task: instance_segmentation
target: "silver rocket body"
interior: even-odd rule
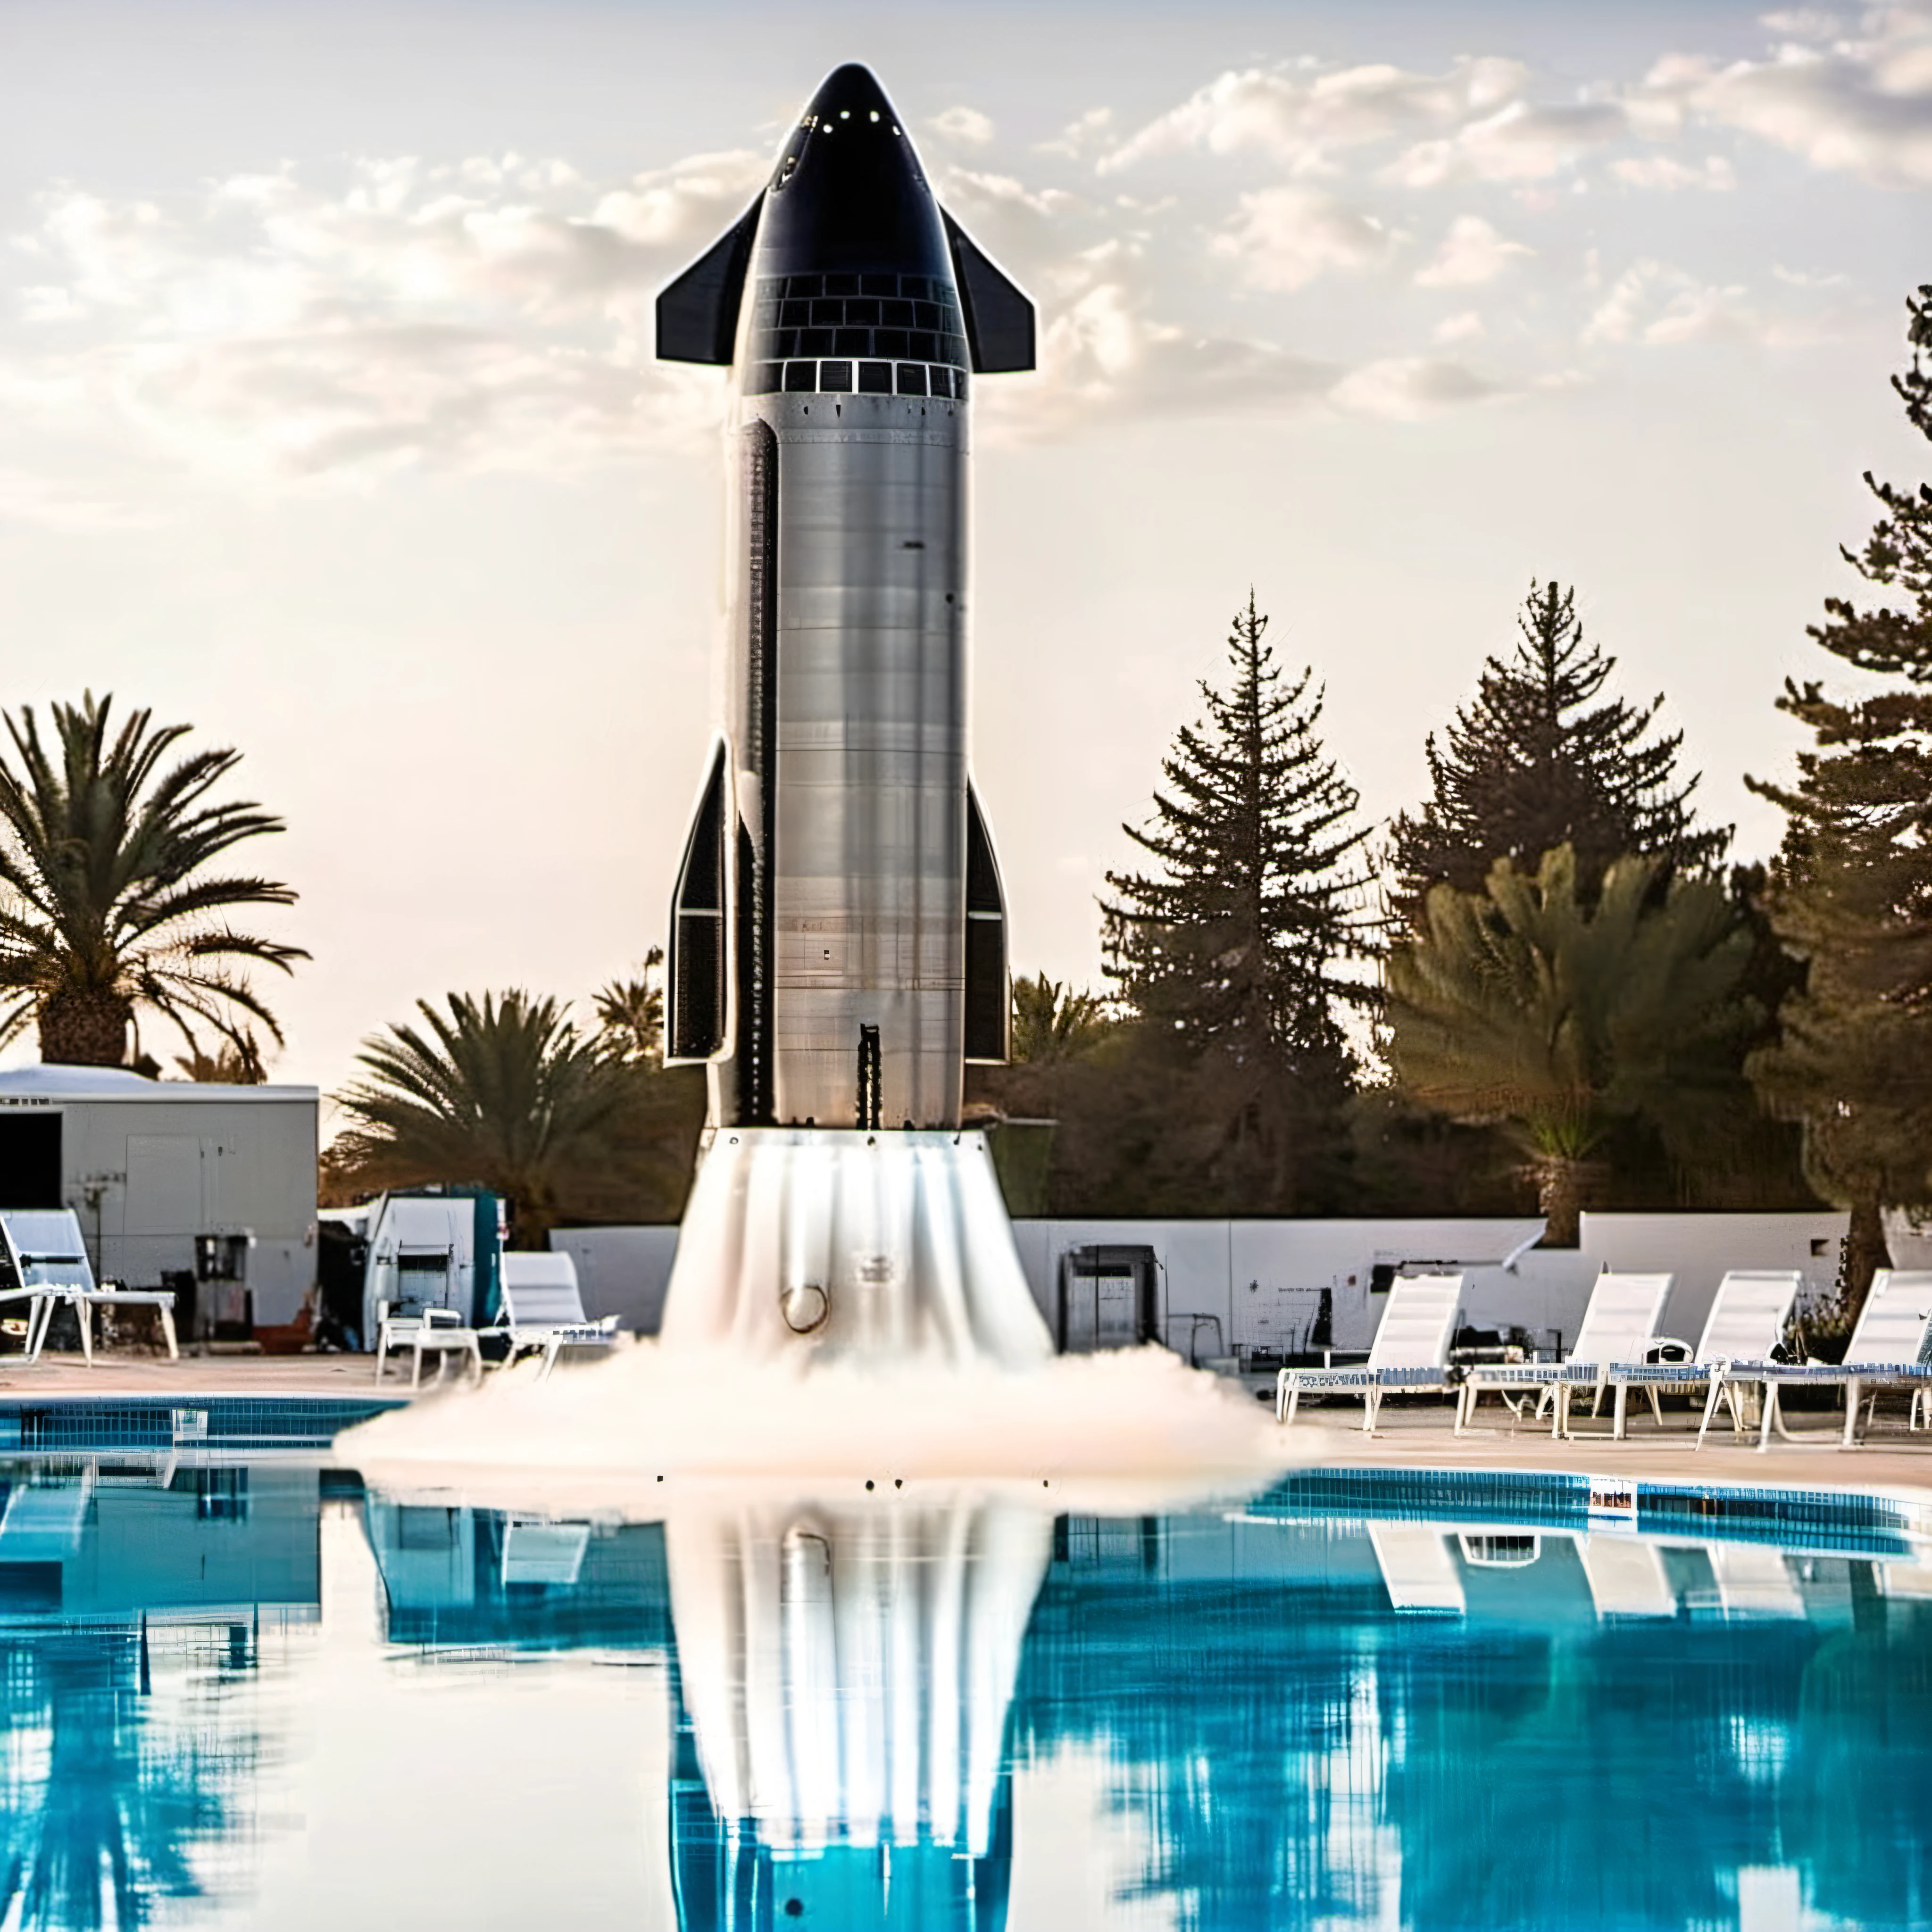
[[[750,549],[763,538],[749,500],[761,486],[755,472],[773,456],[782,482],[776,536],[776,793],[767,843],[753,834],[747,852],[770,876],[770,1116],[774,1121],[842,1126],[950,1126],[958,1120],[964,1056],[968,801],[965,638],[967,404],[949,399],[818,392],[741,396],[734,435],[733,632],[749,633]],[[737,747],[760,742],[750,714],[758,694],[739,655],[730,700]],[[713,1065],[719,1110],[746,1111],[748,1070],[733,1054]],[[747,820],[762,819],[766,775],[740,754],[734,775]],[[878,1040],[876,1075],[867,1042]]]
[[[766,190],[733,230],[659,299],[659,352],[730,362],[734,377],[728,460],[728,665],[723,732],[674,906],[669,1013],[671,1058],[710,1065],[713,1124],[895,1129],[956,1126],[965,1061],[1005,1058],[1007,1003],[1004,909],[996,865],[968,777],[967,617],[970,387],[982,370],[1031,366],[1032,308],[938,208],[897,115],[866,69],[848,66],[831,75],[792,132]]]
[[[1050,1350],[1022,1274],[982,1137],[959,1131],[964,1065],[1005,1058],[1010,1002],[1004,894],[968,771],[967,646],[970,399],[980,376],[1034,366],[1032,305],[937,204],[898,116],[868,70],[848,65],[829,76],[788,136],[768,185],[732,229],[658,298],[659,356],[729,365],[727,658],[722,727],[678,875],[668,954],[667,1059],[708,1066],[710,1123],[666,1305],[665,1342],[1034,1362]]]

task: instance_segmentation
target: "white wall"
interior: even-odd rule
[[[1676,1279],[1664,1312],[1663,1330],[1695,1344],[1720,1277],[1730,1268],[1797,1268],[1804,1274],[1806,1298],[1831,1292],[1847,1220],[1843,1213],[1802,1214],[1584,1214],[1579,1251],[1528,1250],[1509,1272],[1493,1265],[1540,1233],[1537,1219],[1328,1221],[1016,1220],[1012,1232],[1030,1288],[1051,1329],[1057,1327],[1060,1260],[1070,1249],[1093,1245],[1150,1246],[1156,1256],[1159,1334],[1178,1350],[1204,1358],[1242,1346],[1293,1345],[1306,1330],[1322,1288],[1334,1294],[1334,1346],[1366,1349],[1384,1301],[1370,1291],[1371,1272],[1378,1264],[1460,1266],[1466,1276],[1462,1322],[1479,1328],[1524,1328],[1538,1345],[1567,1347],[1575,1336],[1592,1281],[1601,1270],[1671,1273]],[[555,1230],[550,1246],[574,1256],[590,1314],[618,1313],[626,1328],[657,1333],[677,1240],[674,1226]],[[1214,1318],[1196,1330],[1193,1316]]]
[[[625,1330],[644,1335],[658,1333],[680,1230],[674,1226],[640,1225],[587,1228],[553,1229],[548,1239],[551,1251],[569,1253],[575,1264],[586,1313],[594,1319],[614,1313]]]
[[[1096,1244],[1151,1246],[1158,1262],[1162,1339],[1186,1353],[1196,1315],[1212,1317],[1224,1340],[1216,1350],[1211,1325],[1200,1328],[1197,1354],[1232,1353],[1239,1346],[1294,1346],[1306,1331],[1322,1288],[1333,1293],[1333,1343],[1338,1348],[1367,1348],[1379,1319],[1382,1298],[1370,1293],[1370,1276],[1377,1264],[1492,1264],[1537,1238],[1543,1224],[1536,1219],[1325,1221],[1018,1221],[1014,1234],[1030,1288],[1051,1328],[1057,1328],[1060,1259],[1070,1249]],[[1510,1276],[1501,1276],[1478,1304],[1486,1310],[1521,1306],[1537,1318],[1509,1312],[1499,1317],[1528,1327],[1556,1326],[1568,1311],[1568,1287],[1557,1280],[1518,1295]]]
[[[1803,1276],[1799,1306],[1829,1296],[1835,1285],[1849,1216],[1843,1212],[1822,1210],[1808,1214],[1636,1214],[1585,1213],[1582,1217],[1580,1247],[1616,1272],[1670,1272],[1675,1278],[1662,1315],[1662,1332],[1696,1346],[1722,1276],[1730,1269],[1798,1269]]]
[[[154,1083],[151,1093],[74,1098],[33,1098],[34,1111],[61,1118],[63,1204],[74,1208],[98,1276],[137,1287],[159,1286],[164,1273],[194,1269],[196,1234],[246,1235],[250,1239],[245,1265],[258,1324],[291,1322],[314,1278],[318,1096],[314,1090],[190,1087],[186,1083]],[[0,1106],[24,1107],[28,1100],[0,1094]]]

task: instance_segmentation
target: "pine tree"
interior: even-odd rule
[[[1886,1259],[1881,1210],[1932,1198],[1932,489],[1900,488],[1866,474],[1882,513],[1861,554],[1840,553],[1868,583],[1899,595],[1900,603],[1862,611],[1847,598],[1827,599],[1826,620],[1808,633],[1820,646],[1859,668],[1902,681],[1862,698],[1833,698],[1816,682],[1787,682],[1778,707],[1812,729],[1816,746],[1799,754],[1796,786],[1747,781],[1787,812],[1786,834],[1766,895],[1774,929],[1808,967],[1805,988],[1784,1006],[1782,1039],[1753,1058],[1750,1071],[1768,1106],[1804,1125],[1807,1172],[1814,1186],[1852,1214],[1843,1280],[1850,1312]],[[1892,380],[1914,427],[1932,439],[1932,284],[1908,301],[1911,368]]]
[[[1149,823],[1124,829],[1159,865],[1150,873],[1108,873],[1106,970],[1139,1024],[1139,1050],[1182,1075],[1206,1116],[1199,1171],[1223,1200],[1234,1187],[1252,1212],[1314,1204],[1316,1169],[1334,1164],[1346,1132],[1340,1120],[1354,1069],[1338,1011],[1361,991],[1336,969],[1357,945],[1355,903],[1366,883],[1360,854],[1367,830],[1354,822],[1358,794],[1324,750],[1317,732],[1323,698],[1310,669],[1290,680],[1276,664],[1252,593],[1228,640],[1233,676],[1226,691],[1202,682],[1204,718],[1178,733]]]
[[[1532,589],[1517,620],[1521,638],[1511,656],[1486,660],[1476,699],[1460,708],[1440,746],[1432,734],[1426,745],[1433,794],[1415,814],[1400,814],[1391,826],[1391,857],[1400,880],[1395,904],[1419,928],[1428,888],[1444,882],[1464,892],[1479,892],[1498,859],[1533,873],[1545,852],[1567,843],[1575,854],[1580,887],[1586,898],[1594,893],[1609,864],[1624,854],[1663,859],[1678,868],[1706,871],[1722,860],[1730,829],[1699,830],[1688,803],[1698,778],[1680,781],[1676,767],[1682,734],[1652,735],[1661,697],[1640,709],[1618,698],[1595,703],[1617,662],[1586,641],[1571,590],[1552,583]]]

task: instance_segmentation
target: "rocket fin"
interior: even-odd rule
[[[724,1045],[725,1028],[725,900],[726,752],[719,743],[688,836],[674,894],[667,974],[668,1019],[665,1059],[668,1065],[705,1061],[716,1054]]]
[[[1009,1058],[1011,997],[1010,990],[1005,907],[997,862],[976,794],[969,782],[968,794],[968,838],[965,914],[964,1058],[970,1063],[1000,1064]]]
[[[656,354],[659,359],[727,365],[732,362],[745,278],[764,199],[762,194],[715,244],[660,293],[656,301]]]
[[[951,216],[940,210],[962,305],[972,367],[978,373],[1004,373],[1032,370],[1035,366],[1035,314],[1032,302],[992,261]]]

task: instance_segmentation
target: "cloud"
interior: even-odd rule
[[[1484,380],[1459,362],[1435,358],[1398,358],[1375,361],[1351,372],[1334,386],[1330,400],[1344,413],[1402,421],[1414,420],[1448,408],[1486,400],[1501,393],[1497,386]]]
[[[1396,238],[1377,218],[1346,205],[1324,191],[1282,186],[1241,196],[1240,217],[1212,243],[1216,253],[1238,262],[1246,279],[1258,286],[1281,291],[1300,288],[1331,270],[1357,272],[1387,259]]]
[[[991,143],[995,132],[994,124],[986,114],[963,104],[950,108],[934,116],[926,124],[944,141],[958,146],[983,147]]]
[[[1528,70],[1515,61],[1492,58],[1458,60],[1442,76],[1412,73],[1387,64],[1362,65],[1322,73],[1252,69],[1224,74],[1114,147],[1099,163],[1102,172],[1130,166],[1148,158],[1198,149],[1219,154],[1252,150],[1304,172],[1322,172],[1333,166],[1330,151],[1458,124],[1472,115],[1490,112],[1514,97],[1528,79]]]
[[[1492,280],[1506,268],[1514,258],[1532,256],[1535,252],[1527,245],[1505,238],[1490,224],[1479,216],[1467,215],[1456,218],[1433,260],[1415,274],[1414,281],[1424,286],[1450,286],[1478,284]]]
[[[1142,243],[1115,240],[1065,259],[1048,284],[1036,374],[980,385],[977,404],[990,442],[1034,442],[1073,434],[1090,424],[1160,416],[1274,416],[1312,410],[1402,421],[1501,393],[1456,364],[1430,358],[1353,367],[1274,344],[1184,328],[1162,317],[1157,304],[1163,286]]]
[[[1444,345],[1461,341],[1481,339],[1486,333],[1486,328],[1479,313],[1468,310],[1445,318],[1437,324],[1432,332],[1433,340]]]
[[[122,530],[150,526],[159,520],[152,506],[120,499],[106,491],[80,488],[52,480],[44,472],[0,468],[0,530],[10,524],[60,532],[88,533],[106,530]]]
[[[1113,110],[1102,106],[1086,111],[1067,126],[1055,140],[1039,144],[1038,152],[1078,160],[1097,148],[1110,147],[1118,141]]]
[[[1687,272],[1651,258],[1639,260],[1617,278],[1582,330],[1580,340],[1586,346],[1634,345],[1670,346],[1720,340],[1749,342],[1771,349],[1791,349],[1842,334],[1853,318],[1842,308],[1792,308],[1768,304],[1741,285],[1708,284]]]
[[[1610,173],[1625,185],[1642,190],[1672,192],[1686,188],[1728,192],[1736,187],[1736,173],[1731,163],[1723,157],[1707,157],[1701,166],[1688,165],[1666,154],[1654,154],[1620,158],[1610,164]]]
[[[1852,173],[1886,186],[1921,186],[1932,183],[1932,14],[1919,8],[1881,8],[1865,17],[1863,38],[1832,40],[1828,46],[1787,42],[1764,60],[1737,62],[1720,69],[1696,58],[1676,55],[1658,63],[1646,78],[1645,89],[1652,99],[1740,130],[1798,156],[1814,168]]]
[[[1408,188],[1433,188],[1454,181],[1528,182],[1547,178],[1572,165],[1586,154],[1627,137],[1632,131],[1630,115],[1621,104],[1606,101],[1540,106],[1514,100],[1492,115],[1468,123],[1451,136],[1418,144],[1406,151],[1386,170],[1388,180]]]
[[[1817,10],[1796,9],[1775,11],[1761,16],[1762,24],[1774,32],[1798,40],[1831,40],[1842,34],[1844,24],[1840,16]]]
[[[650,299],[656,288],[739,213],[764,178],[764,162],[749,154],[707,154],[617,181],[589,182],[563,162],[512,154],[432,165],[410,157],[365,158],[326,178],[292,169],[217,182],[191,206],[109,200],[69,185],[48,191],[14,250],[32,266],[17,310],[25,326],[6,386],[40,419],[133,432],[194,470],[307,478],[416,464],[563,470],[634,449],[646,436],[684,434],[716,410],[716,380],[653,364]]]

